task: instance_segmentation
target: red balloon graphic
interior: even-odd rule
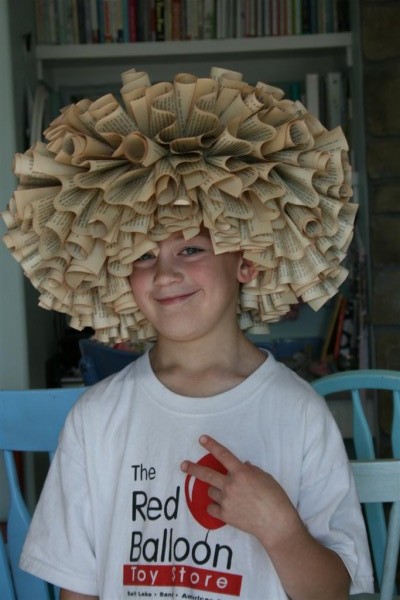
[[[209,504],[213,502],[208,495],[209,484],[197,479],[191,475],[187,475],[185,482],[185,496],[188,507],[191,513],[200,525],[207,529],[217,529],[225,525],[225,522],[210,515],[207,511]],[[207,454],[200,459],[197,464],[210,468],[223,474],[227,474],[227,469],[211,454]]]

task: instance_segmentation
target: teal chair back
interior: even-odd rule
[[[62,389],[0,391],[0,450],[3,454],[9,490],[9,511],[7,521],[7,541],[0,539],[0,600],[52,600],[54,592],[47,583],[21,570],[18,565],[19,559],[31,518],[22,494],[15,459],[15,452],[48,452],[51,459],[58,443],[59,435],[69,411],[85,388],[66,388]]]
[[[0,532],[0,589],[2,596],[5,600],[16,600],[14,587],[11,575],[11,570],[3,538]]]
[[[141,354],[130,351],[117,349],[105,345],[91,339],[84,338],[79,341],[81,357],[79,365],[83,381],[85,385],[91,385],[117,372],[138,358]]]
[[[353,461],[352,466],[356,487],[360,501],[366,507],[372,504],[381,503],[391,503],[388,524],[388,533],[383,555],[383,563],[382,580],[380,588],[380,593],[351,596],[355,600],[400,600],[398,596],[394,596],[396,584],[396,577],[399,554],[400,536],[400,460],[396,459],[387,460]]]
[[[353,417],[353,441],[357,460],[371,460],[376,458],[374,439],[364,409],[362,397],[362,390],[387,390],[392,392],[393,408],[393,414],[391,438],[393,457],[400,459],[400,372],[390,370],[370,369],[341,372],[320,378],[312,383],[315,390],[324,397],[342,392],[347,392],[351,394]],[[368,503],[365,507],[366,518],[376,578],[380,587],[382,583],[384,562],[384,550],[386,545],[387,535],[386,520],[382,503]]]

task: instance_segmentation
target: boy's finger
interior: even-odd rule
[[[220,489],[223,485],[225,475],[208,467],[203,466],[193,462],[186,460],[181,465],[181,469],[186,473],[212,486]]]
[[[218,459],[227,470],[228,472],[232,472],[239,466],[243,464],[233,453],[224,446],[218,442],[213,438],[207,435],[202,435],[199,440],[200,444],[205,448],[217,459]]]

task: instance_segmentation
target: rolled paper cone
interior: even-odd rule
[[[126,136],[123,141],[123,148],[125,156],[132,162],[147,167],[153,164],[167,154],[167,150],[140,133],[133,132]]]

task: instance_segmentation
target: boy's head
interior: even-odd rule
[[[130,281],[134,297],[139,308],[158,333],[175,340],[183,341],[199,337],[211,331],[217,332],[232,328],[236,320],[238,308],[239,285],[250,283],[257,275],[257,271],[252,263],[244,259],[242,251],[228,252],[215,255],[208,230],[202,227],[198,235],[186,241],[181,233],[175,233],[159,243],[156,249],[146,253],[134,262]]]
[[[3,216],[9,230],[3,239],[40,293],[40,306],[71,314],[71,327],[92,327],[100,341],[153,338],[154,331],[131,289],[130,278],[139,258],[160,250],[162,244],[178,232],[187,243],[205,229],[215,255],[239,252],[259,273],[241,286],[239,305],[241,327],[259,327],[284,315],[299,298],[317,309],[335,293],[347,274],[341,264],[351,238],[357,206],[349,203],[351,171],[347,157],[348,146],[340,128],[328,132],[300,103],[285,99],[282,91],[264,84],[248,85],[237,72],[213,69],[208,79],[178,73],[173,81],[151,85],[147,75],[133,70],[123,73],[122,106],[111,93],[93,102],[87,99],[66,107],[45,132],[46,143],[39,142],[24,154],[16,154],[14,169],[20,183]]]

